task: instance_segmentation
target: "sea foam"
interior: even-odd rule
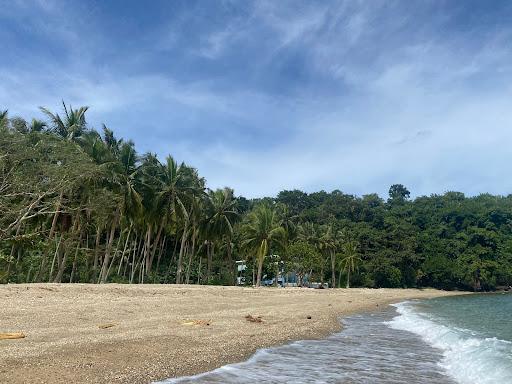
[[[384,322],[393,329],[408,331],[418,335],[427,343],[443,351],[443,358],[439,365],[446,370],[449,375],[460,384],[501,384],[512,383],[512,343],[504,340],[479,336],[477,332],[444,324],[433,316],[418,310],[412,302],[394,304],[399,314],[390,321]]]

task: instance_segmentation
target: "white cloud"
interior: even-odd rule
[[[490,31],[478,41],[467,39],[464,34],[438,30],[451,19],[445,15],[413,30],[409,36],[407,26],[416,20],[395,6],[392,20],[383,16],[384,8],[367,2],[321,3],[314,8],[296,3],[259,2],[243,17],[230,19],[199,41],[198,46],[180,46],[179,28],[164,36],[170,45],[165,47],[156,43],[155,50],[171,47],[222,63],[235,46],[239,55],[251,56],[250,50],[261,48],[255,56],[257,77],[273,69],[269,63],[294,50],[303,53],[312,79],[320,79],[318,84],[297,84],[295,91],[281,94],[236,78],[230,82],[229,67],[224,75],[206,78],[199,72],[196,79],[181,80],[179,72],[167,73],[148,70],[140,73],[100,70],[89,62],[69,61],[63,69],[55,62],[37,62],[38,69],[0,68],[0,105],[26,117],[38,115],[37,106],[44,105],[58,109],[61,97],[75,105],[90,104],[90,119],[97,127],[103,120],[123,136],[135,139],[140,151],[152,150],[163,156],[169,152],[199,168],[212,187],[233,186],[237,192],[250,197],[274,194],[283,189],[300,188],[309,191],[338,188],[350,193],[386,193],[391,183],[405,183],[415,195],[457,190],[469,193],[489,192],[506,193],[512,192],[512,181],[507,174],[508,164],[512,159],[508,144],[512,141],[512,115],[511,108],[512,52],[508,44],[509,30]],[[73,45],[73,41],[64,39],[64,44]]]

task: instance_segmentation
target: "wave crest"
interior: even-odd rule
[[[411,301],[392,305],[397,308],[398,316],[385,323],[392,328],[411,332],[418,335],[430,345],[443,351],[443,358],[440,364],[452,378],[461,384],[499,384],[512,383],[512,343],[496,338],[490,338],[478,337],[478,333],[468,330],[449,326],[440,322],[424,313],[419,312]]]

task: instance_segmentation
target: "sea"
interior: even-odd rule
[[[341,331],[321,340],[304,340],[277,347],[259,350],[245,362],[227,365],[199,375],[165,380],[158,383],[210,383],[344,383],[423,384],[427,383],[444,384],[512,384],[512,294],[508,293],[479,294],[438,298],[426,300],[412,300],[392,305],[383,310],[354,315],[342,319],[343,327]]]

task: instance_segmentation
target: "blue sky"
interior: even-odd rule
[[[38,105],[58,111],[61,99],[75,106],[90,105],[88,121],[98,129],[104,121],[119,136],[135,140],[139,152],[154,151],[162,158],[168,153],[198,168],[212,188],[229,186],[249,198],[275,194],[280,190],[297,188],[308,191],[337,189],[358,195],[375,192],[385,196],[391,183],[402,183],[410,189],[413,196],[456,190],[472,195],[484,192],[511,194],[512,180],[509,169],[512,157],[512,5],[507,1],[102,1],[0,1],[0,109],[8,108],[11,116],[42,117]]]

